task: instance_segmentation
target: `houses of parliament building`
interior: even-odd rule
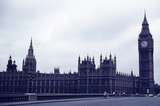
[[[117,72],[116,61],[116,57],[111,55],[105,57],[101,55],[99,61],[100,65],[97,69],[94,59],[88,56],[85,58],[78,57],[78,72],[64,74],[66,73],[61,74],[58,68],[54,68],[54,73],[42,73],[36,70],[36,66],[37,64],[36,59],[34,54],[33,43],[31,39],[29,50],[28,48],[28,53],[22,64],[22,71],[17,71],[17,66],[15,61],[13,61],[10,55],[7,66],[6,71],[0,72],[0,93],[102,93],[105,91],[111,94],[124,94],[122,93],[129,94],[145,94],[149,93],[154,94],[156,90],[154,80],[154,65],[153,63],[154,41],[151,34],[149,29],[149,25],[147,21],[146,15],[145,14],[142,24],[142,28],[138,40],[139,62],[139,76],[135,76],[132,71],[128,74]]]

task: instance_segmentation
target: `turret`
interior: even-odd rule
[[[92,61],[92,63],[95,64],[95,61],[93,56]]]
[[[8,65],[12,65],[12,57],[10,56],[8,61]]]
[[[111,52],[109,58],[111,61],[112,57]]]
[[[93,72],[94,70],[95,72],[95,65],[94,58],[91,59],[88,55],[87,58],[85,58],[82,60],[78,66],[78,72],[80,76],[87,76],[88,74]]]
[[[114,62],[115,72],[117,68],[116,66],[117,66],[116,60],[116,56],[114,56]]]
[[[78,66],[81,62],[80,56],[79,55],[78,60]]]
[[[100,56],[100,65],[102,62],[102,53]]]
[[[116,72],[116,58],[115,56],[113,60],[112,57],[112,56],[110,53],[109,58],[110,59],[107,59],[107,55],[103,61],[102,59],[102,62],[100,64],[100,70],[102,74],[102,75],[109,76],[115,76]]]
[[[25,64],[25,62],[23,58],[22,66],[22,70],[24,70]]]
[[[15,59],[13,62],[12,69],[13,67],[13,72],[17,72],[17,67]]]
[[[131,72],[131,76],[133,77],[133,69]]]
[[[12,70],[12,57],[10,56],[8,61],[7,68],[7,72],[11,72]]]
[[[7,72],[8,72],[12,73],[17,72],[17,66],[14,59],[14,61],[12,61],[12,57],[10,56],[8,61],[7,68]]]

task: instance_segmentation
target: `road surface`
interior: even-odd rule
[[[160,106],[160,97],[123,97],[121,98],[110,98],[106,99],[102,98],[92,99],[86,100],[88,99],[84,100],[72,101],[56,102],[44,103],[38,104],[34,104],[22,105],[25,106]]]

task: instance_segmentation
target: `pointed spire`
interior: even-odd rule
[[[89,56],[87,54],[87,61],[89,61]]]
[[[100,63],[102,63],[102,54],[100,54]]]
[[[116,63],[117,59],[116,61],[116,56],[114,56],[114,62],[113,60],[115,72],[117,69],[117,61]]]
[[[12,64],[12,59],[11,54],[9,57],[8,64]]]
[[[133,76],[133,68],[131,71],[131,76]]]
[[[111,52],[109,58],[111,61],[112,57]]]
[[[152,38],[152,36],[149,29],[149,25],[147,19],[146,12],[144,12],[144,18],[142,23],[142,27],[139,37],[142,38],[148,37]]]
[[[94,57],[93,55],[92,59],[93,65],[95,62]]]
[[[12,60],[11,54],[9,57],[9,60]]]
[[[30,45],[30,49],[34,48],[33,47],[32,42],[32,36],[31,38]]]
[[[35,73],[36,71],[36,59],[34,55],[33,44],[32,45],[33,41],[32,43],[32,37],[31,39],[29,49],[28,48],[28,53],[26,57],[25,61],[23,61],[23,65],[24,65],[22,68],[24,72],[31,73]]]
[[[105,56],[105,61],[107,61],[107,56]]]
[[[23,67],[25,63],[23,58],[22,67]]]
[[[144,17],[142,25],[148,25],[148,22],[146,16],[146,10],[144,13]]]
[[[114,56],[114,63],[116,63],[116,56]]]
[[[81,59],[79,54],[78,60],[78,64],[82,63],[81,62]]]
[[[16,64],[16,61],[14,59],[13,64]]]
[[[28,53],[29,56],[33,56],[34,55],[33,50],[32,37],[31,39],[29,48]]]
[[[22,72],[24,70],[25,62],[23,58],[22,67]]]

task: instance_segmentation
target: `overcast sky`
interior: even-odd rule
[[[144,15],[144,10],[146,10],[147,16],[150,26],[150,30],[153,36],[155,44],[154,54],[155,76],[156,83],[160,83],[160,15],[160,0],[0,0],[0,70],[6,70],[6,65],[10,54],[15,59],[19,70],[21,70],[22,64],[22,59],[26,57],[31,37],[33,38],[33,43],[35,54],[37,61],[37,70],[40,70],[42,72],[53,72],[54,67],[59,67],[62,72],[67,72],[71,70],[72,72],[77,71],[77,61],[79,55],[83,57],[88,55],[95,58],[97,66],[98,68],[99,62],[99,56],[102,52],[103,56],[108,55],[111,53],[117,56],[117,71],[128,73],[133,69],[134,73],[138,76],[138,44],[137,42],[141,27]]]

